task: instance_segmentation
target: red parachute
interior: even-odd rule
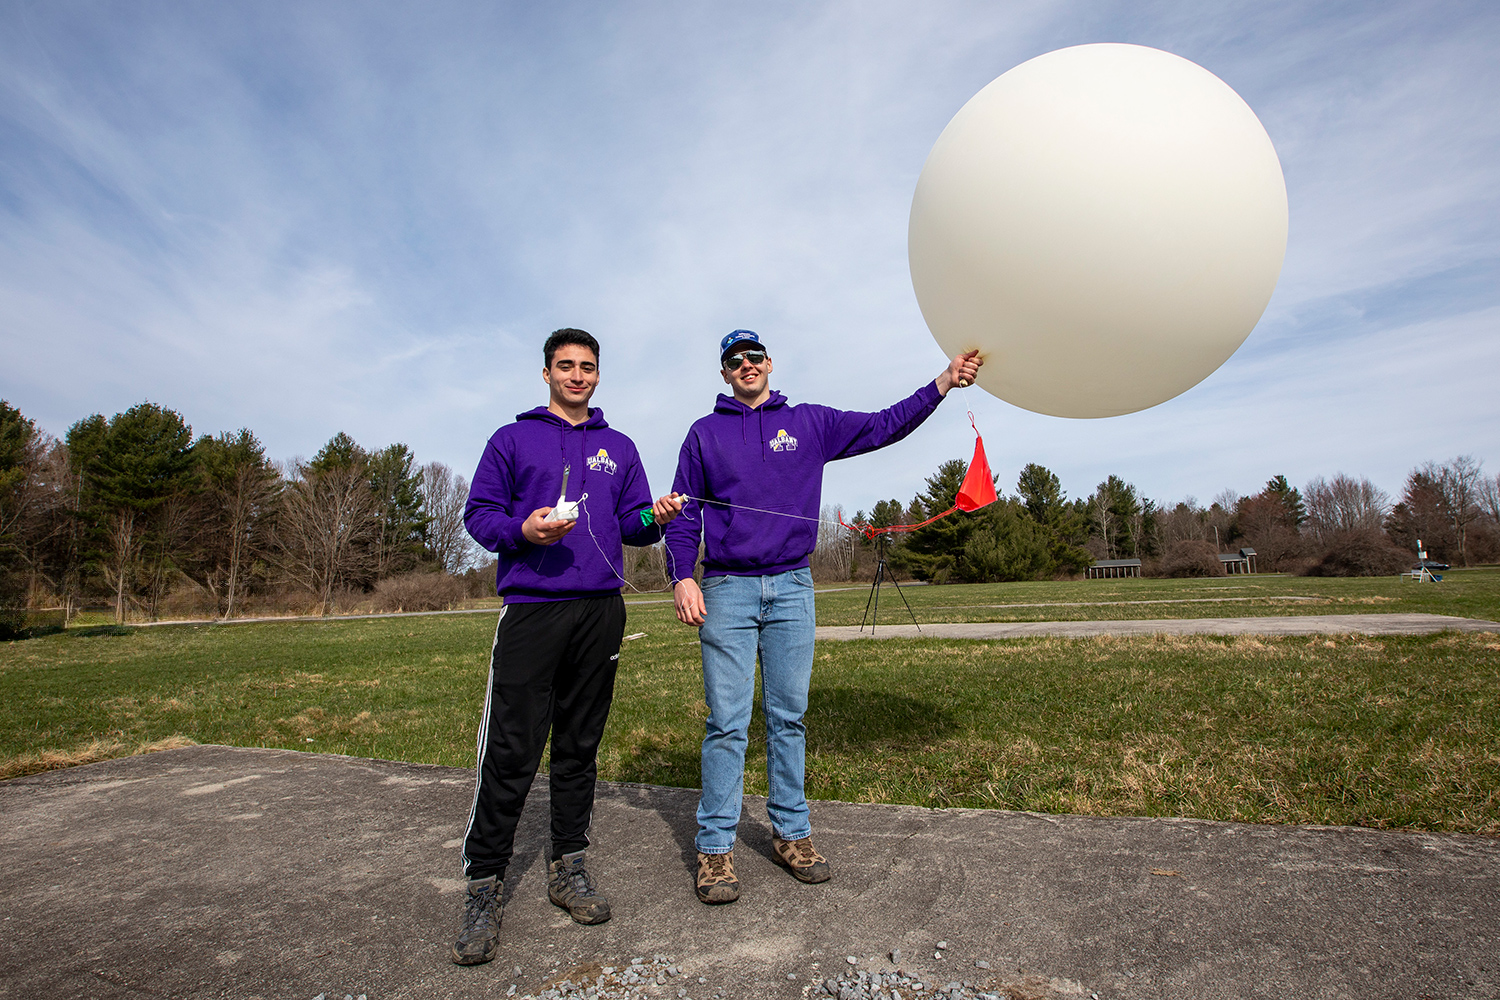
[[[976,439],[975,450],[964,479],[956,495],[954,505],[944,511],[918,523],[906,525],[893,525],[881,528],[865,525],[846,525],[840,516],[838,523],[847,530],[861,534],[870,541],[879,535],[894,533],[908,533],[931,524],[957,511],[972,512],[998,500],[982,439],[975,425]],[[969,414],[973,426],[973,415]]]

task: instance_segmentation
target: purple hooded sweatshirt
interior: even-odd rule
[[[673,490],[710,501],[686,503],[682,513],[666,527],[669,572],[673,582],[692,577],[701,536],[705,546],[704,575],[770,575],[806,566],[816,543],[823,468],[827,462],[866,453],[903,439],[931,414],[943,397],[931,382],[909,397],[877,413],[842,411],[815,404],[789,405],[783,395],[775,391],[755,410],[729,395],[719,394],[713,413],[694,422],[682,446]],[[796,515],[788,517],[727,507],[725,503]]]
[[[574,426],[542,406],[517,416],[516,422],[499,428],[488,442],[473,479],[463,519],[470,534],[483,548],[497,553],[497,592],[511,603],[554,601],[618,594],[621,584],[621,543],[644,547],[660,539],[660,527],[643,525],[640,512],[653,502],[635,445],[625,435],[608,427],[601,409],[591,407],[587,421]],[[566,500],[577,501],[585,495],[576,528],[550,547],[534,545],[522,536],[522,524],[535,509],[557,505],[566,465],[570,468]]]

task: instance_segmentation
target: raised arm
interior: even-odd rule
[[[976,350],[957,356],[935,379],[910,396],[880,411],[870,413],[827,409],[828,460],[844,458],[869,452],[901,440],[928,418],[953,385],[966,385],[972,382],[981,363]]]

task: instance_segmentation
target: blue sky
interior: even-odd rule
[[[538,345],[551,328],[580,325],[602,339],[604,380],[594,401],[640,445],[654,489],[666,490],[685,428],[713,404],[717,338],[737,326],[761,331],[777,360],[773,384],[795,400],[874,410],[909,393],[944,365],[917,309],[906,264],[907,212],[924,158],[949,118],[990,79],[1043,51],[1091,41],[1156,45],[1200,63],[1234,87],[1263,120],[1283,163],[1292,215],[1287,260],[1272,304],[1244,347],[1212,377],[1179,398],[1141,413],[1096,421],[1041,417],[975,391],[949,401],[903,444],[828,467],[824,497],[852,509],[916,493],[940,460],[971,452],[965,404],[972,406],[1003,487],[1031,460],[1057,471],[1071,496],[1116,473],[1159,500],[1257,490],[1270,476],[1366,475],[1393,494],[1414,464],[1470,453],[1500,471],[1500,59],[1500,7],[1492,3],[596,3],[265,3],[182,5],[10,1],[0,21],[0,394],[58,436],[76,419],[149,400],[178,409],[199,433],[250,426],[278,459],[310,454],[339,429],[371,448],[398,441],[469,476],[491,431],[545,398]]]

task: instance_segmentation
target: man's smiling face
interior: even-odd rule
[[[724,358],[721,368],[721,374],[726,384],[730,385],[736,397],[743,399],[754,399],[765,391],[770,373],[773,369],[771,358],[758,346],[750,344],[741,344],[732,349]],[[760,361],[751,361],[751,356],[760,357]]]
[[[543,370],[544,380],[548,383],[553,402],[569,408],[586,405],[597,387],[599,376],[597,357],[587,346],[566,343],[555,350],[550,367]]]

